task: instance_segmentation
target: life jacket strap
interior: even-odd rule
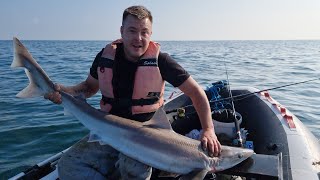
[[[121,98],[110,98],[103,95],[102,96],[102,101],[104,102],[104,106],[106,104],[110,104],[110,105],[119,107],[126,106],[136,106],[151,105],[156,104],[159,100],[161,98],[157,97],[153,97],[148,99],[142,99],[144,98],[139,99],[135,99]]]

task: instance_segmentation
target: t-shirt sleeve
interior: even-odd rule
[[[186,80],[190,77],[190,74],[181,66],[170,56],[166,53],[160,53],[158,59],[158,65],[163,79],[168,82],[175,87],[177,87],[179,86]]]
[[[98,75],[97,70],[100,58],[101,58],[102,53],[104,49],[104,47],[96,56],[91,66],[90,71],[90,75],[96,79],[98,79]]]

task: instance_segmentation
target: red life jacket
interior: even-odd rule
[[[137,69],[135,73],[134,83],[133,90],[132,99],[127,99],[115,98],[113,92],[112,80],[113,76],[113,72],[112,68],[116,53],[116,49],[118,44],[122,43],[121,38],[109,44],[105,47],[101,57],[103,58],[100,66],[99,64],[97,71],[98,75],[99,86],[102,96],[100,103],[100,109],[108,113],[111,109],[113,103],[129,103],[131,106],[131,110],[132,114],[146,113],[151,112],[155,112],[158,108],[162,106],[164,102],[164,98],[163,98],[165,83],[161,76],[160,71],[158,67],[158,57],[160,50],[160,44],[150,41],[148,48],[144,55],[139,60]]]

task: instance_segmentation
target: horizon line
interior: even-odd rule
[[[187,40],[189,39],[183,40],[151,40],[154,41],[159,42],[174,41],[179,42],[184,41],[188,42],[197,41],[319,41],[320,39],[320,38],[318,39],[213,39],[205,40],[201,39],[197,40],[198,39],[193,39]],[[115,41],[113,40],[93,39],[89,40],[91,39],[23,39],[19,38],[19,40],[28,41]],[[12,41],[12,39],[0,39],[0,41]]]

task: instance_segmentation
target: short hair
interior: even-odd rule
[[[124,10],[123,14],[122,23],[123,24],[128,15],[132,15],[138,18],[138,19],[142,19],[147,18],[151,21],[152,24],[153,20],[151,13],[146,7],[142,6],[131,6]]]

